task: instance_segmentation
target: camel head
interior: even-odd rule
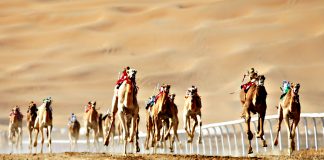
[[[174,102],[174,100],[176,95],[177,94],[173,93],[169,96],[171,101]]]
[[[132,80],[135,80],[136,76],[137,70],[133,69],[128,69],[127,72],[128,78]]]
[[[92,108],[95,108],[96,106],[96,101],[91,101],[90,103]]]
[[[163,84],[161,87],[161,92],[169,93],[171,86],[172,85],[167,84]]]
[[[292,87],[292,91],[294,92],[294,94],[298,95],[300,87],[300,84],[298,83],[296,84],[292,84],[291,89]]]
[[[265,77],[264,75],[259,75],[257,78],[258,82],[257,85],[259,86],[263,86],[264,85]]]

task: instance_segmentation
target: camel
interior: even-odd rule
[[[284,100],[280,100],[278,108],[278,114],[279,116],[277,130],[277,134],[274,141],[274,145],[277,146],[278,142],[278,137],[281,127],[281,123],[284,118],[284,120],[286,125],[290,143],[289,146],[288,151],[290,155],[295,149],[295,143],[294,139],[295,135],[295,130],[298,125],[300,118],[301,108],[299,98],[299,92],[300,84],[295,84],[297,85],[291,84],[291,88],[287,93],[283,99]],[[292,119],[292,123],[290,126],[289,119]]]
[[[9,119],[9,133],[8,137],[10,142],[11,142],[11,151],[13,151],[13,147],[15,143],[16,145],[16,150],[19,151],[22,147],[22,123],[23,115],[20,113],[18,105],[11,110],[14,111],[10,114]]]
[[[153,136],[154,135],[153,132],[153,125],[152,110],[153,103],[152,102],[148,102],[146,105],[146,123],[147,135],[145,140],[145,144],[144,145],[146,150],[149,150],[149,140],[150,142],[151,137],[152,134]],[[155,99],[151,100],[154,101],[154,100]],[[154,137],[152,136],[152,138]],[[153,140],[153,138],[152,141],[151,139],[152,142]],[[153,146],[153,143],[152,144]]]
[[[88,150],[90,150],[90,139],[89,141],[90,130],[93,130],[94,145],[96,150],[98,150],[99,144],[99,115],[95,107],[96,107],[96,102],[91,102],[91,109],[84,114],[84,125],[86,129],[86,138]]]
[[[138,143],[138,136],[139,110],[139,106],[137,100],[137,94],[138,88],[137,88],[135,79],[137,71],[134,69],[129,69],[126,71],[127,75],[127,79],[124,81],[122,83],[119,87],[119,89],[115,91],[116,93],[113,98],[112,113],[113,113],[112,120],[112,125],[114,124],[115,116],[116,112],[122,125],[123,132],[124,148],[124,156],[127,153],[126,148],[128,142],[133,142],[134,137],[135,135],[135,142],[136,152],[139,152],[140,150]],[[109,142],[109,137],[112,129],[109,129],[109,131],[106,137],[105,141],[105,145],[108,146]],[[127,125],[127,124],[130,120],[131,121],[131,125]]]
[[[37,108],[36,104],[32,101],[31,101],[28,107],[26,118],[27,125],[27,129],[29,134],[29,149],[31,153],[32,151],[32,135],[34,127],[35,122],[37,115]]]
[[[248,138],[249,144],[248,154],[254,153],[253,152],[251,142],[253,135],[250,129],[251,113],[255,114],[258,113],[258,127],[257,138],[261,139],[263,143],[263,147],[267,147],[266,141],[265,141],[263,137],[264,133],[264,120],[265,118],[267,105],[266,102],[267,93],[264,84],[265,79],[264,75],[259,75],[256,79],[255,83],[251,86],[247,92],[246,94],[243,88],[240,93],[240,95],[241,103],[243,107],[243,110],[242,117],[245,118],[246,130]]]
[[[199,128],[198,143],[200,144],[202,143],[201,132],[202,121],[201,114],[201,107],[202,107],[200,95],[199,97],[197,89],[195,86],[192,86],[192,87],[188,89],[187,94],[185,97],[185,101],[183,113],[184,127],[185,130],[187,134],[188,138],[187,142],[190,143],[192,143],[194,136],[196,126],[199,124]],[[194,124],[191,130],[190,126],[191,127],[190,123],[191,119],[194,121]]]
[[[52,136],[51,134],[53,126],[52,120],[53,121],[52,115],[52,111],[51,106],[52,102],[51,98],[47,98],[43,100],[43,104],[42,105],[38,107],[37,115],[34,126],[34,130],[36,131],[34,142],[34,147],[37,147],[37,140],[39,132],[40,130],[41,134],[41,153],[43,153],[43,149],[44,139],[43,129],[45,128],[47,129],[46,133],[48,141],[48,149],[51,154],[52,150],[51,143],[52,143],[51,136]]]
[[[79,121],[76,119],[74,120],[69,122],[68,126],[69,132],[70,147],[70,151],[74,150],[74,148],[78,148],[77,144],[78,138],[79,140],[80,125]]]
[[[169,146],[170,152],[173,152],[174,137],[178,137],[177,133],[178,123],[178,117],[177,115],[178,111],[176,106],[169,96],[170,85],[164,85],[160,87],[162,88],[158,96],[155,103],[152,107],[152,111],[153,133],[154,137],[152,142],[152,146],[157,147],[158,143],[166,140],[169,139],[170,144]],[[170,135],[170,131],[173,127],[174,131],[173,137],[169,138]],[[174,101],[175,94],[171,95]],[[162,128],[162,138],[160,134]]]

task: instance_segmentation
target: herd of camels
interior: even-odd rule
[[[115,128],[122,132],[123,153],[126,155],[127,143],[133,143],[138,153],[140,150],[138,140],[138,127],[140,119],[139,114],[139,106],[137,100],[137,95],[138,89],[136,85],[136,75],[137,71],[134,69],[127,69],[127,79],[123,81],[119,88],[115,88],[115,93],[113,98],[111,111],[105,115],[99,114],[95,107],[95,103],[92,103],[90,110],[85,113],[84,118],[84,126],[86,129],[87,145],[90,146],[89,137],[90,130],[93,130],[95,147],[99,145],[98,137],[104,138],[104,145],[109,146],[110,135],[114,135]],[[172,153],[175,139],[179,140],[177,132],[179,123],[177,106],[174,102],[175,94],[170,94],[170,85],[163,85],[154,103],[148,104],[147,109],[146,120],[147,134],[145,142],[145,149],[161,147],[166,144],[167,140],[169,141],[169,148]],[[263,147],[268,147],[264,138],[263,139],[264,131],[263,127],[267,106],[266,101],[267,93],[264,85],[265,77],[260,74],[256,79],[254,84],[246,92],[243,88],[240,93],[240,100],[243,107],[242,115],[245,120],[247,137],[249,146],[248,153],[253,153],[251,145],[253,134],[250,129],[251,114],[258,114],[258,124],[256,136],[262,140]],[[46,99],[41,106],[37,107],[37,114],[30,110],[34,106],[28,106],[27,117],[27,127],[29,132],[30,152],[32,152],[33,147],[37,147],[37,141],[38,133],[41,132],[41,153],[43,152],[44,136],[43,129],[46,128],[46,132],[49,152],[51,152],[51,133],[53,126],[52,122],[51,99]],[[298,91],[301,85],[292,83],[291,88],[279,104],[278,109],[279,118],[276,138],[274,143],[276,146],[282,120],[284,120],[290,135],[290,140],[289,153],[296,149],[294,140],[296,128],[300,119],[300,107]],[[189,144],[193,141],[196,127],[199,124],[198,141],[201,144],[201,129],[202,125],[201,114],[202,105],[200,97],[197,92],[197,88],[194,86],[188,89],[185,99],[185,103],[183,111],[184,128],[187,134]],[[18,147],[21,146],[22,124],[22,118],[14,114],[10,116],[9,133],[9,140]],[[80,123],[76,120],[69,125],[69,134],[71,146],[76,145],[79,137],[80,127]],[[119,120],[119,125],[115,125],[115,119],[116,113]],[[32,132],[35,131],[35,137],[32,143]],[[193,126],[189,125],[193,119],[194,123]],[[290,119],[292,119],[292,124],[288,124]]]

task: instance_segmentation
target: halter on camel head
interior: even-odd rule
[[[257,83],[258,81],[257,86],[264,86],[265,76],[263,75],[259,75],[257,78]]]

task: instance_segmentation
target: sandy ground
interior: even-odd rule
[[[7,129],[9,111],[14,105],[19,105],[25,114],[29,101],[34,100],[39,106],[42,99],[48,96],[53,97],[54,127],[65,127],[69,116],[73,111],[81,120],[84,107],[89,100],[96,100],[101,112],[105,112],[110,106],[114,86],[119,72],[128,65],[138,70],[137,81],[139,88],[138,98],[141,106],[140,113],[143,118],[145,111],[144,106],[145,100],[154,93],[154,89],[157,83],[168,83],[172,85],[171,92],[177,93],[176,102],[179,107],[181,117],[185,90],[192,85],[196,85],[202,98],[203,108],[202,112],[204,124],[231,120],[239,118],[241,110],[238,94],[228,94],[239,89],[243,74],[251,67],[255,67],[259,73],[266,76],[265,85],[269,94],[267,114],[274,114],[280,93],[279,87],[282,80],[287,79],[301,84],[300,94],[302,107],[302,112],[323,112],[324,79],[324,0],[274,0],[270,1],[250,0],[162,0],[128,0],[118,1],[114,0],[48,1],[30,0],[0,1],[0,107],[0,128]],[[140,130],[144,130],[145,123],[142,119]]]
[[[296,152],[294,152],[291,156],[285,155],[287,156],[266,156],[244,157],[232,157],[226,156],[222,157],[216,156],[211,156],[189,155],[135,155],[131,154],[127,156],[106,154],[107,153],[87,153],[85,152],[81,153],[73,152],[68,152],[57,154],[33,154],[7,155],[3,155],[5,154],[0,155],[0,158],[4,160],[9,159],[57,159],[55,160],[62,159],[95,159],[99,160],[104,159],[145,159],[156,159],[171,160],[188,159],[193,160],[200,159],[204,160],[211,159],[288,159],[286,160],[295,159],[308,159],[319,160],[324,158],[324,151],[323,149],[318,151],[312,150],[307,150]]]

